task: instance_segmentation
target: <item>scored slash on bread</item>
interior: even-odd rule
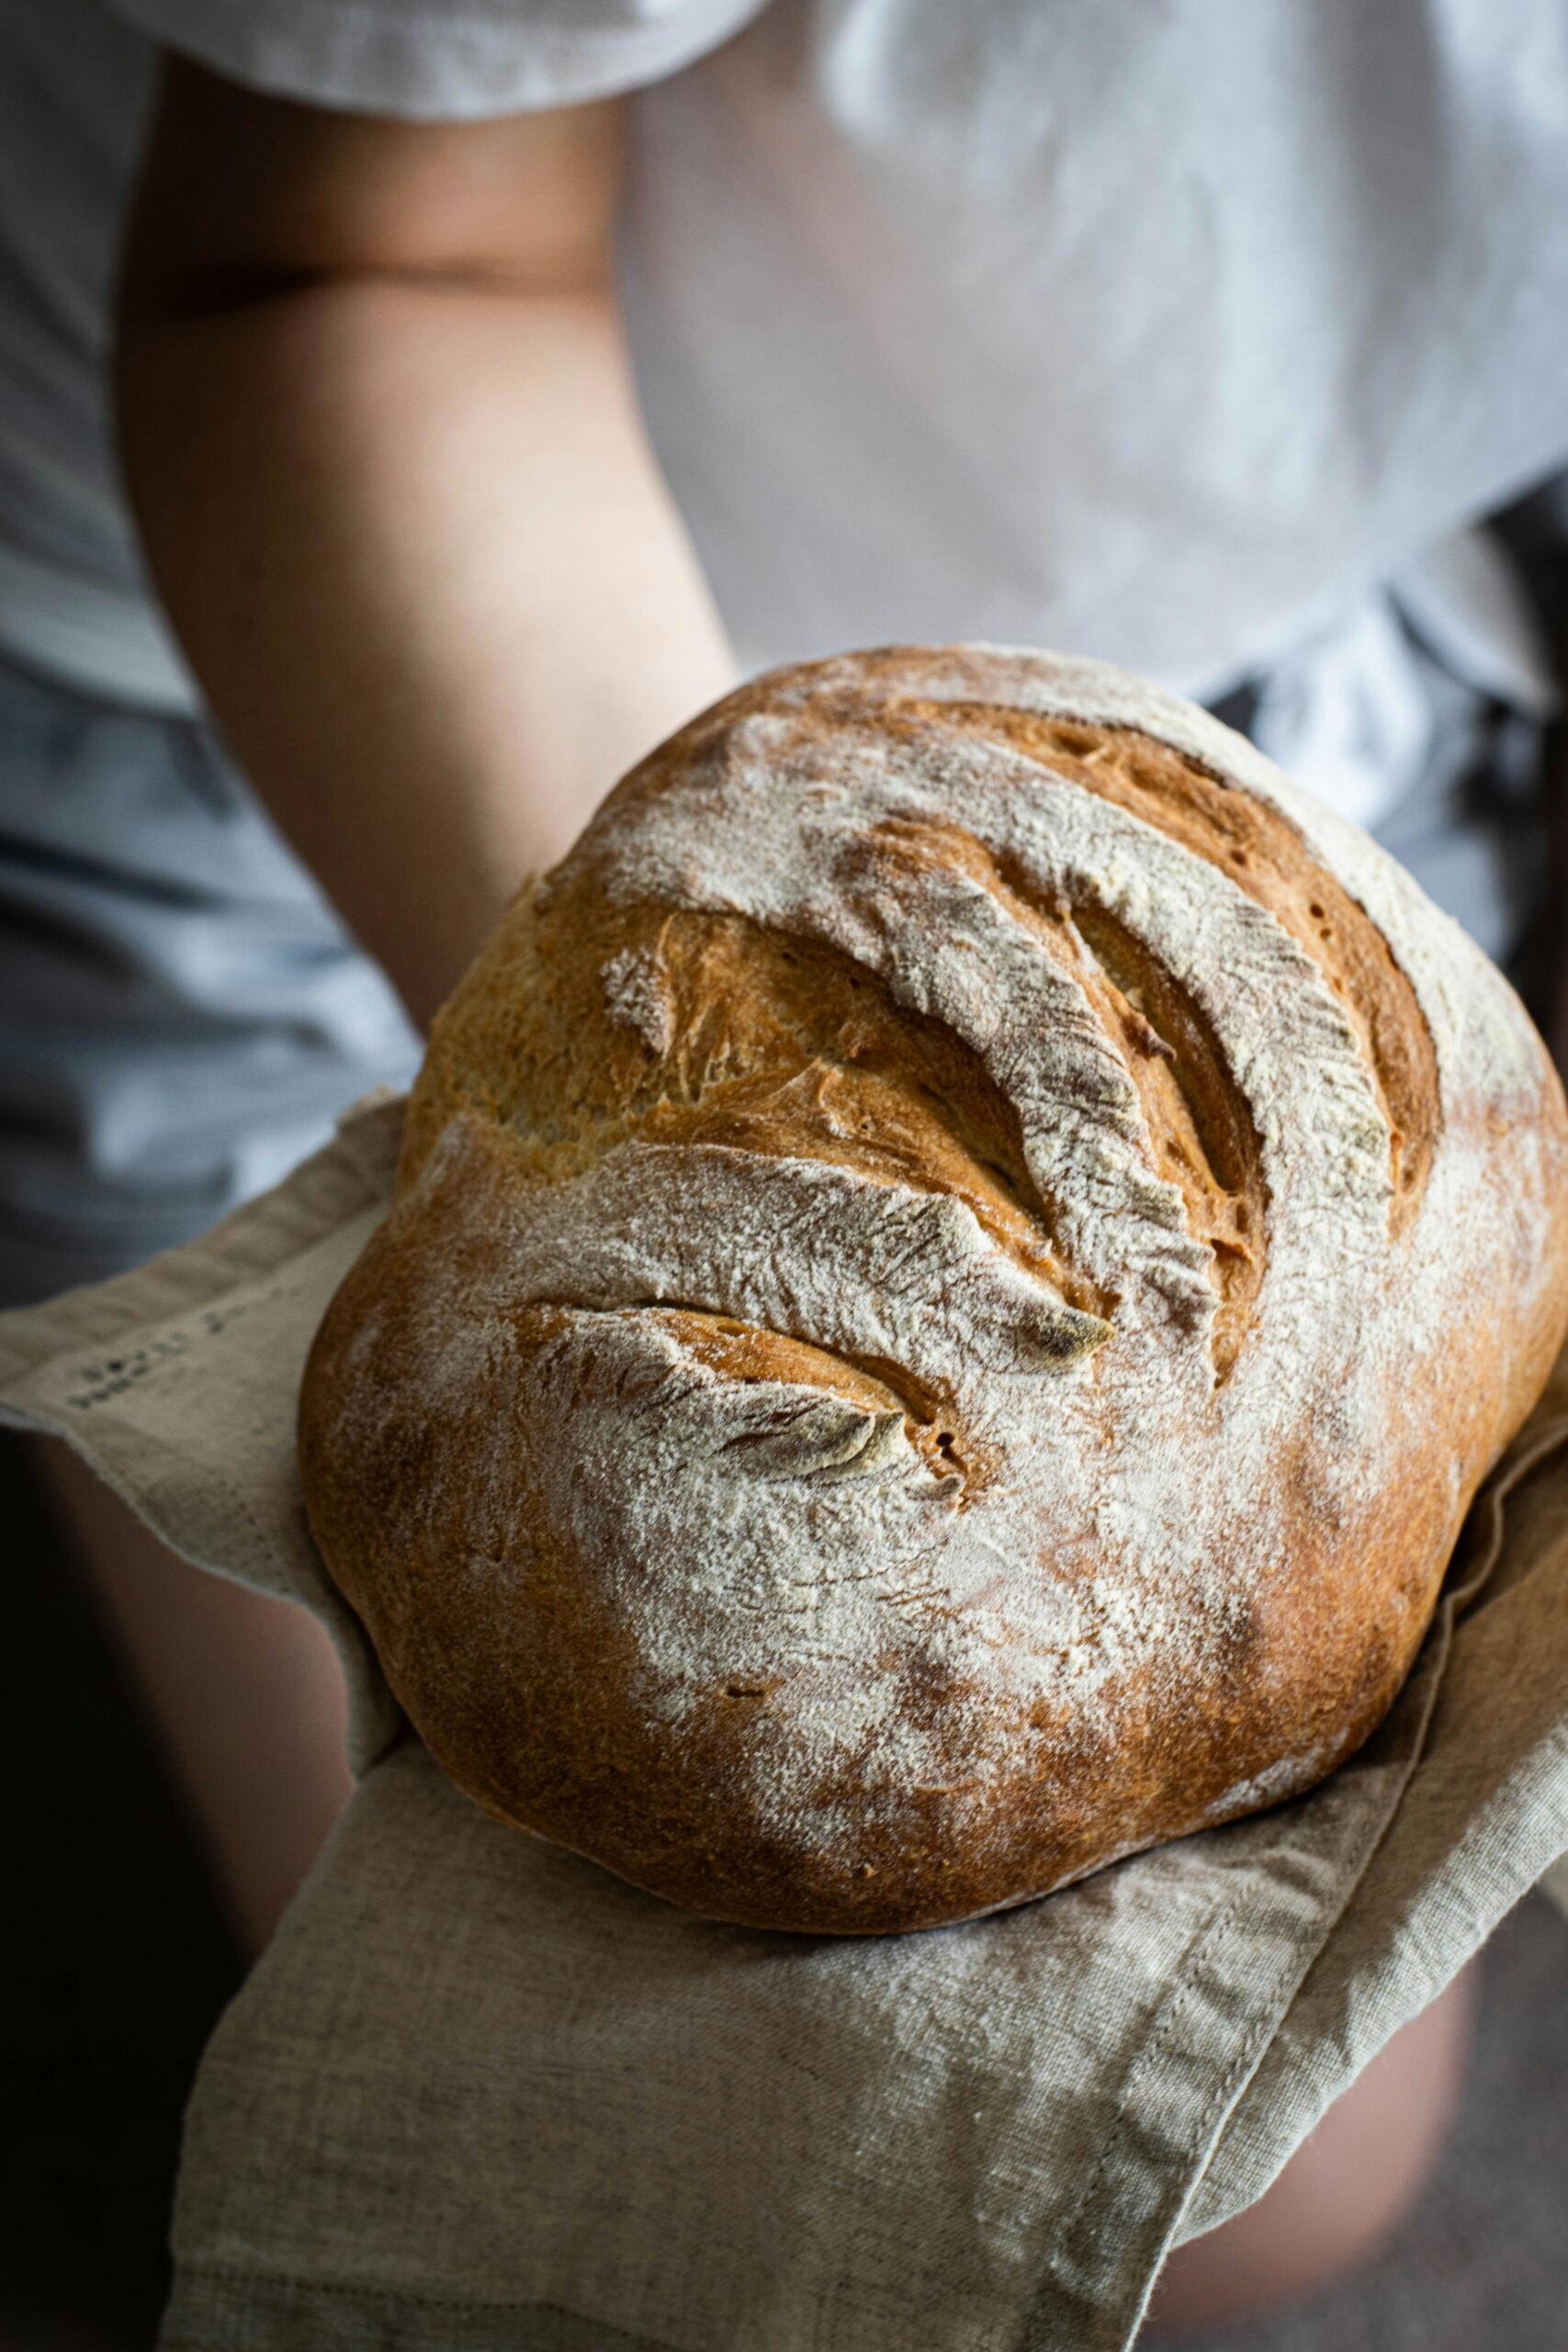
[[[1504,980],[1385,855],[1206,715],[1101,664],[965,646],[889,650],[770,673],[700,717],[626,778],[555,873],[525,887],[437,1022],[410,1108],[394,1210],[333,1300],[300,1399],[300,1471],[315,1538],[431,1752],[484,1807],[716,1918],[817,1932],[879,1932],[952,1922],[1044,1893],[1122,1855],[1307,1789],[1366,1739],[1404,1679],[1473,1488],[1533,1403],[1568,1318],[1568,1124],[1544,1048]]]

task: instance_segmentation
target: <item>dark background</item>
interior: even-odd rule
[[[0,2158],[0,2345],[6,2352],[138,2352],[152,2344],[168,2282],[165,2242],[183,2103],[202,2046],[243,1971],[178,1805],[160,1768],[87,1597],[62,1557],[29,1483],[20,1442],[0,1434],[0,1544],[6,1557],[0,1585],[0,1784],[7,1792],[6,1929],[0,1942],[4,2137]]]

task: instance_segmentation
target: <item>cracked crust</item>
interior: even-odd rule
[[[438,1021],[409,1113],[394,1212],[340,1290],[312,1351],[300,1406],[300,1468],[314,1535],[431,1751],[484,1807],[712,1917],[807,1931],[877,1932],[943,1923],[1030,1898],[1132,1851],[1309,1787],[1368,1736],[1404,1678],[1470,1495],[1533,1402],[1568,1317],[1568,1124],[1541,1045],[1502,979],[1369,842],[1315,808],[1227,729],[1103,666],[959,647],[897,650],[773,673],[706,713],[625,780],[556,874],[525,888]]]

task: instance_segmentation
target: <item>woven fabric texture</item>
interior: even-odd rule
[[[318,1610],[339,1639],[353,1688],[357,1793],[299,1898],[206,2053],[188,2115],[164,2352],[897,2352],[917,2340],[930,2352],[1118,2352],[1132,2341],[1164,2251],[1250,2203],[1376,2049],[1442,1987],[1568,1841],[1568,1359],[1472,1511],[1428,1639],[1393,1713],[1352,1762],[1305,1799],[1134,1860],[1025,1909],[965,1927],[879,1942],[790,1938],[706,1924],[482,1816],[443,1780],[401,1717],[310,1544],[293,1467],[293,1413],[304,1351],[333,1287],[388,1205],[401,1103],[369,1099],[326,1149],[203,1239],[110,1283],[0,1318],[0,1419],[61,1432],[186,1557]]]

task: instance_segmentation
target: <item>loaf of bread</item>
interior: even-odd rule
[[[1201,711],[1106,666],[982,646],[859,654],[768,674],[695,720],[620,784],[560,867],[524,889],[437,1022],[409,1112],[394,1208],[334,1299],[311,1353],[301,1400],[300,1472],[313,1534],[416,1728],[450,1777],[488,1811],[714,1918],[802,1931],[884,1932],[957,1921],[1039,1895],[1129,1854],[1308,1790],[1369,1736],[1407,1674],[1469,1499],[1537,1396],[1568,1317],[1568,1125],[1542,1043],[1499,973],[1381,851]]]

